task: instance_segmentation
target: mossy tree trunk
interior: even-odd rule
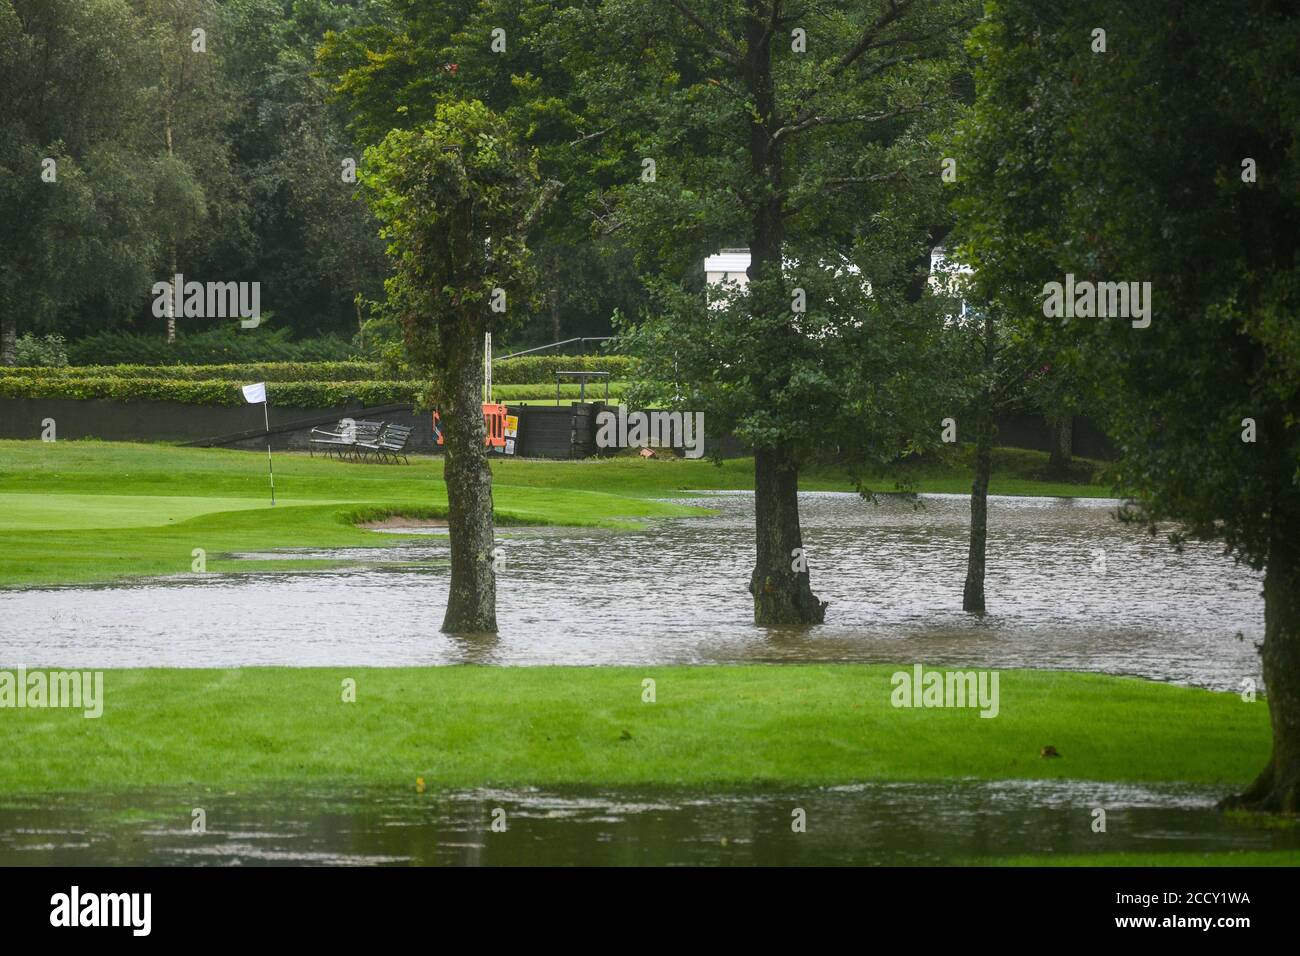
[[[1281,513],[1276,515],[1269,562],[1264,575],[1265,637],[1261,650],[1262,667],[1272,732],[1272,752],[1267,765],[1247,790],[1224,801],[1220,806],[1272,812],[1300,813],[1300,520],[1288,521]]]
[[[819,600],[811,590],[809,573],[804,555],[798,508],[798,470],[787,448],[755,450],[756,564],[751,577],[750,590],[754,600],[754,623],[763,626],[813,624],[823,622],[827,604]]]
[[[987,544],[987,504],[994,433],[993,410],[993,377],[996,351],[995,333],[991,309],[986,309],[982,330],[983,360],[985,384],[979,395],[976,413],[976,440],[975,473],[972,486],[970,510],[971,515],[967,573],[963,591],[963,611],[982,614],[986,611],[985,583]]]
[[[442,371],[445,383],[441,413],[444,429],[444,471],[449,507],[448,519],[451,559],[450,589],[442,630],[449,633],[496,633],[492,475],[485,446],[486,431],[481,408],[482,359],[478,349],[478,323],[463,319],[457,333],[443,337]]]

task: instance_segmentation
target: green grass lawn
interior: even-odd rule
[[[103,716],[88,720],[80,711],[49,709],[4,710],[6,760],[0,762],[0,793],[118,789],[157,786],[243,786],[280,781],[410,786],[421,776],[430,787],[579,784],[716,786],[826,785],[864,781],[1025,778],[1106,781],[1180,781],[1236,787],[1251,779],[1270,751],[1267,707],[1230,694],[1099,675],[1035,671],[1002,671],[999,715],[986,720],[971,709],[895,709],[890,703],[892,665],[750,665],[697,667],[531,667],[148,669],[105,672]],[[343,679],[356,680],[356,703],[342,702]],[[655,680],[655,703],[642,702],[645,678]],[[1047,744],[1061,752],[1058,760],[1039,756]]]
[[[444,516],[446,500],[441,458],[414,458],[409,466],[356,463],[285,453],[274,456],[278,505],[270,508],[265,458],[257,453],[136,443],[0,441],[0,587],[109,581],[132,576],[188,573],[195,548],[205,550],[208,571],[271,570],[269,564],[232,559],[226,554],[290,547],[390,547],[399,562],[404,540],[354,527],[358,517],[391,513]],[[651,460],[625,456],[568,462],[494,460],[494,501],[500,523],[623,526],[651,517],[690,515],[697,510],[657,500],[691,491],[753,489],[752,461]],[[1038,480],[1045,455],[1000,449],[992,488],[996,494],[1101,495],[1105,489],[1089,484],[1055,484]],[[924,466],[913,469],[916,491],[969,491],[969,480],[960,461],[954,466]],[[853,490],[845,476],[814,470],[800,484],[808,490]]]

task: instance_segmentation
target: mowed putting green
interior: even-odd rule
[[[278,506],[270,507],[266,457],[251,452],[137,443],[0,441],[0,587],[106,582],[140,576],[189,573],[194,549],[204,549],[208,572],[270,571],[271,564],[229,557],[233,553],[293,548],[390,548],[397,562],[409,540],[356,527],[358,520],[395,514],[443,518],[447,510],[441,458],[416,458],[401,466],[312,458],[298,452],[273,455]],[[753,461],[735,458],[718,465],[706,460],[649,460],[628,456],[580,461],[493,460],[494,501],[499,524],[630,527],[648,518],[699,515],[701,510],[662,500],[692,491],[753,489]],[[1106,493],[1099,485],[1046,483],[1034,477],[1046,462],[1045,454],[1002,449],[995,460],[994,493],[1093,496]],[[916,474],[916,490],[951,491],[969,488],[969,475],[960,467]],[[812,473],[800,479],[806,490],[854,490],[843,474]]]
[[[0,494],[0,531],[40,531],[62,529],[101,529],[139,527],[158,527],[212,513],[271,508],[270,500],[262,502],[246,498],[139,495],[103,495],[46,493]],[[322,504],[333,503],[297,500],[285,505]]]

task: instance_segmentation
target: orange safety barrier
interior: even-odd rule
[[[482,408],[486,427],[485,447],[500,448],[505,447],[505,421],[507,413],[507,407],[502,404],[483,403]],[[444,445],[444,438],[440,415],[436,409],[432,414],[433,429],[437,445]]]
[[[484,403],[482,407],[486,429],[485,447],[500,448],[505,447],[505,421],[507,413],[507,407],[503,404]]]

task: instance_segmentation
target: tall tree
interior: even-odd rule
[[[328,35],[321,49],[321,65],[336,77],[336,94],[352,115],[352,132],[364,142],[374,142],[391,128],[414,128],[429,120],[440,103],[477,99],[507,119],[537,151],[542,176],[565,183],[538,227],[534,249],[541,291],[516,329],[519,340],[535,345],[573,336],[607,334],[614,311],[636,311],[645,298],[629,257],[618,243],[590,228],[600,211],[600,192],[617,181],[625,136],[619,129],[596,125],[565,63],[570,38],[563,28],[571,15],[587,5],[587,0],[389,0],[389,20]]]
[[[149,91],[149,120],[160,155],[157,168],[156,218],[163,234],[164,265],[169,277],[200,261],[201,252],[220,242],[246,214],[243,186],[234,175],[228,124],[234,113],[235,89],[222,67],[223,47],[237,43],[234,31],[223,31],[223,12],[215,0],[135,0],[142,30],[153,53],[154,75]],[[176,338],[176,318],[168,299],[165,331],[169,343]]]
[[[148,291],[147,265],[156,252],[151,233],[152,171],[141,151],[141,77],[149,62],[136,37],[136,24],[124,0],[5,0],[0,3],[0,84],[5,90],[6,121],[0,125],[0,363],[12,364],[20,319],[37,328],[48,328],[65,309],[88,300],[119,307]]]
[[[1120,457],[1114,477],[1135,502],[1129,516],[1145,522],[1176,521],[1175,545],[1189,537],[1218,538],[1231,555],[1264,573],[1265,638],[1260,652],[1273,733],[1272,756],[1257,779],[1229,804],[1269,810],[1300,811],[1300,342],[1295,315],[1300,305],[1300,78],[1293,59],[1300,40],[1300,14],[1293,5],[1266,0],[1193,4],[1167,0],[1132,6],[999,0],[976,35],[978,103],[963,140],[970,197],[964,200],[963,229],[972,237],[967,258],[988,290],[1007,306],[1039,317],[1037,336],[1076,351],[1088,364],[1094,396]],[[1124,282],[1105,293],[1108,317],[1066,318],[1046,299],[1050,282],[1079,282],[1076,315],[1088,315],[1090,282]]]
[[[899,417],[924,406],[918,359],[937,330],[933,310],[921,317],[930,254],[946,218],[939,200],[941,157],[928,138],[949,123],[958,105],[952,81],[959,70],[962,36],[976,14],[972,3],[905,0],[834,4],[795,0],[675,0],[663,5],[607,0],[587,15],[571,17],[572,71],[601,114],[596,127],[620,129],[636,145],[603,224],[639,251],[641,265],[661,271],[650,316],[628,335],[654,375],[698,386],[714,426],[735,431],[755,452],[756,562],[750,581],[755,623],[765,625],[820,623],[827,607],[813,592],[799,517],[798,476],[801,464],[827,441],[890,460],[910,447]],[[748,246],[747,282],[702,305],[700,261],[723,246]]]
[[[365,155],[364,187],[386,238],[396,273],[388,282],[389,296],[401,319],[411,363],[431,374],[432,390],[444,422],[445,447],[444,474],[448,493],[451,560],[450,592],[442,630],[454,633],[496,632],[492,487],[481,404],[481,350],[485,332],[500,331],[510,314],[509,299],[523,300],[532,281],[527,233],[540,216],[556,184],[541,184],[535,152],[523,146],[508,124],[477,101],[439,106],[432,122],[416,130],[393,130]]]

